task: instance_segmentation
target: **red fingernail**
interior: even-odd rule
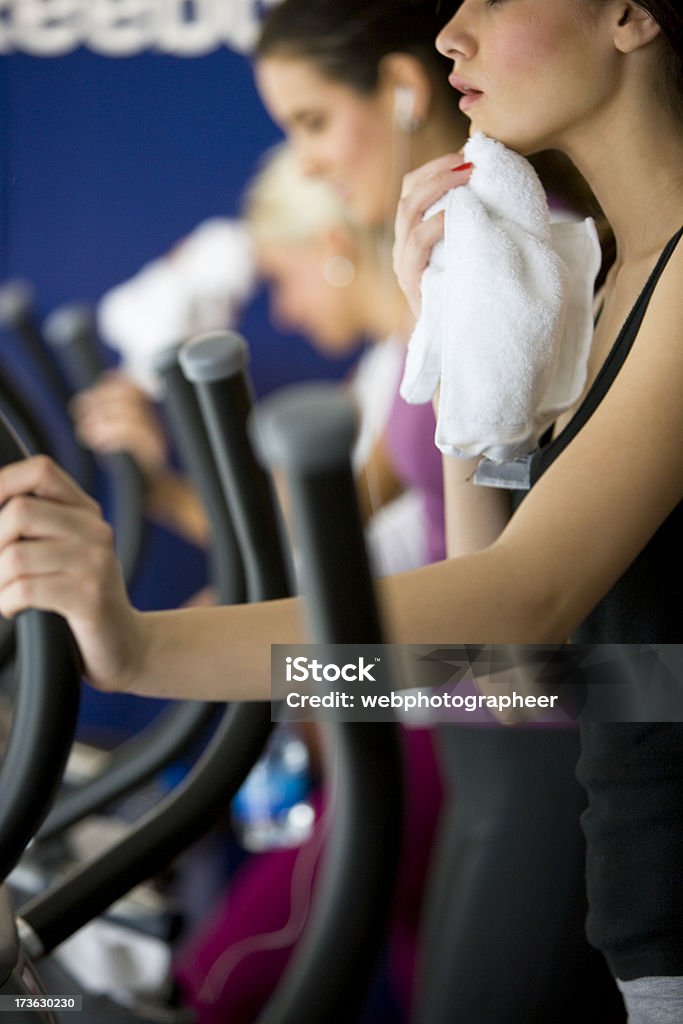
[[[464,171],[472,169],[474,165],[472,162],[466,162],[450,169],[454,172]]]

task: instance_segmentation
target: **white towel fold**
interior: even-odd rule
[[[465,144],[465,159],[475,165],[468,184],[449,191],[426,215],[445,209],[445,237],[434,248],[422,281],[422,313],[411,338],[401,390],[402,398],[412,403],[427,403],[441,384],[435,441],[442,452],[464,457],[484,456],[501,463],[533,451],[540,436],[560,412],[574,404],[584,388],[592,334],[593,286],[600,264],[600,248],[593,220],[551,223],[544,189],[529,161],[479,132]]]
[[[157,383],[153,368],[154,357],[164,348],[202,332],[231,326],[237,313],[251,291],[255,276],[251,241],[245,225],[239,221],[217,217],[202,222],[171,252],[147,264],[132,278],[108,291],[100,301],[98,308],[98,325],[104,341],[121,353],[124,366],[141,385],[154,394]]]

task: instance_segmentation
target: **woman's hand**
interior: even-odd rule
[[[405,176],[397,211],[393,252],[393,265],[400,286],[417,320],[421,310],[421,277],[428,263],[433,246],[444,236],[444,216],[442,212],[423,220],[424,215],[431,205],[452,188],[468,183],[472,168],[469,164],[458,170],[463,164],[463,153],[448,154],[433,160]]]
[[[81,392],[72,400],[70,407],[79,439],[95,452],[102,454],[125,451],[132,456],[146,475],[152,478],[166,467],[168,456],[166,435],[156,410],[146,394],[124,374],[118,371],[104,373],[94,386]]]
[[[96,384],[75,396],[70,405],[77,435],[86,446],[101,454],[125,451],[134,459],[146,478],[146,511],[150,518],[163,524],[198,546],[205,547],[208,543],[208,529],[203,507],[189,481],[172,467],[169,461],[166,433],[156,409],[145,392],[120,371],[104,373]]]
[[[86,673],[93,685],[104,690],[127,689],[142,661],[143,643],[142,618],[129,604],[119,565],[115,557],[111,527],[102,519],[98,505],[46,456],[37,456],[0,468],[0,613],[9,619],[30,608],[59,613],[67,619],[81,652]]]

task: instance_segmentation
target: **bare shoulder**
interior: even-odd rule
[[[650,407],[654,424],[662,419],[662,413],[675,416],[670,422],[671,442],[682,436],[673,432],[683,406],[680,400],[683,374],[683,239],[681,239],[662,272],[652,294],[630,353],[620,374],[613,385],[615,396],[637,393],[639,402]],[[647,424],[643,424],[643,433],[647,435]]]
[[[503,545],[524,556],[530,579],[557,609],[559,625],[570,633],[623,573],[683,497],[683,404],[680,385],[683,380],[683,245],[681,241],[660,276],[628,356],[595,411],[537,483],[502,535]]]
[[[681,237],[662,272],[647,309],[643,325],[646,331],[663,331],[672,330],[678,338],[683,337],[683,237]]]

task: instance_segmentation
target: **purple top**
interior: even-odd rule
[[[421,497],[424,509],[427,555],[430,562],[445,559],[445,522],[442,463],[441,454],[434,443],[435,427],[435,417],[431,403],[415,405],[407,404],[397,391],[385,425],[384,436],[387,452],[398,478],[409,488],[414,489]]]

